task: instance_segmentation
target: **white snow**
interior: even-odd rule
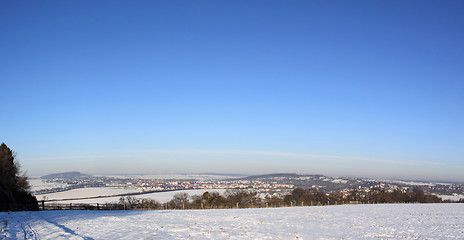
[[[342,179],[335,179],[331,181],[334,183],[346,184],[348,181],[349,180]]]
[[[456,194],[452,195],[439,195],[437,196],[443,200],[459,201],[461,200],[459,199],[464,199],[464,195]]]
[[[37,200],[53,200],[62,199],[77,198],[81,198],[101,196],[108,196],[120,194],[142,192],[139,190],[118,188],[102,187],[100,188],[84,188],[74,189],[66,191],[46,194],[36,195]],[[75,200],[61,201],[58,203],[96,203],[117,202],[120,197],[109,197],[107,198],[99,198],[91,199]]]
[[[41,179],[36,178],[28,179],[28,180],[31,186],[31,190],[34,191],[43,190],[45,189],[58,188],[62,187],[63,188],[68,186],[68,184],[63,183],[49,182],[45,182]]]
[[[191,197],[195,195],[201,195],[206,192],[217,192],[222,195],[223,195],[226,190],[227,189],[192,189],[190,190],[182,190],[163,192],[158,192],[140,195],[136,195],[133,197],[140,198],[147,198],[156,200],[161,203],[165,203],[168,202],[173,199],[174,195],[178,193],[186,193],[190,195]]]
[[[122,175],[96,175],[94,176],[107,177],[112,177],[116,178],[129,179],[135,178],[136,179],[161,179],[165,180],[169,179],[184,180],[189,180],[193,179],[198,180],[215,180],[226,179],[239,178],[240,176],[225,175],[203,174],[126,174]]]
[[[281,208],[243,209],[194,210],[112,211],[82,211],[78,210],[0,213],[0,224],[3,224],[0,239],[188,239],[464,239],[464,204],[380,204],[378,205],[348,205]]]
[[[446,185],[450,185],[448,184],[439,183],[425,182],[420,182],[410,181],[392,180],[385,180],[387,179],[381,181],[386,182],[401,184],[409,185],[414,186],[427,186],[431,187],[432,186],[436,186],[437,184]],[[380,181],[378,180],[370,180],[373,181]]]
[[[81,198],[101,196],[108,196],[120,194],[131,193],[138,193],[142,192],[141,190],[129,189],[104,187],[100,188],[87,188],[75,189],[61,192],[37,195],[35,196],[39,200],[55,200],[77,198]],[[132,197],[141,198],[147,198],[156,200],[161,203],[165,203],[170,201],[176,193],[186,193],[191,196],[198,195],[202,195],[205,191],[212,192],[218,192],[222,195],[227,189],[193,189],[191,190],[182,190],[150,193],[138,195],[132,195]],[[97,198],[77,200],[68,200],[55,202],[58,203],[84,203],[95,204],[97,203],[102,204],[112,202],[119,202],[120,196],[112,197]]]

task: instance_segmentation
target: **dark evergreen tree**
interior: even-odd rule
[[[20,175],[20,171],[18,163],[15,160],[15,154],[12,150],[8,148],[6,144],[2,143],[0,146],[0,211],[17,210],[38,210],[38,204],[36,199],[30,192],[30,188],[26,175]]]

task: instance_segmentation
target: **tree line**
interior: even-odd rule
[[[326,193],[320,190],[297,188],[290,193],[283,196],[275,196],[261,200],[257,191],[238,189],[229,189],[222,195],[217,192],[206,192],[201,195],[190,196],[186,193],[178,193],[167,203],[162,204],[155,200],[151,199],[136,198],[131,196],[121,197],[119,202],[113,203],[103,204],[101,209],[194,209],[217,208],[239,208],[262,207],[304,206],[323,205],[329,205],[359,203],[369,204],[380,203],[430,203],[451,202],[449,201],[442,201],[439,197],[429,194],[418,188],[405,192],[397,190],[393,191],[386,191],[382,189],[373,189],[367,193],[362,191],[352,190],[349,194],[335,193]],[[25,175],[21,173],[19,165],[14,152],[3,143],[0,146],[0,211],[23,210],[39,210],[38,202],[34,196],[30,193],[30,186]],[[463,198],[458,202],[464,202]]]
[[[411,191],[404,192],[399,190],[390,191],[386,191],[383,189],[373,189],[368,192],[353,190],[347,195],[340,193],[333,193],[327,194],[319,190],[298,188],[293,190],[291,194],[285,196],[283,201],[296,204],[300,203],[303,205],[310,205],[314,204],[319,205],[345,204],[354,203],[372,204],[381,203],[436,203],[445,202],[437,196],[426,193],[423,190],[416,188]]]
[[[397,190],[391,192],[380,189],[374,189],[367,193],[355,190],[352,191],[347,195],[340,193],[326,193],[320,190],[296,188],[290,193],[281,197],[276,196],[264,199],[260,198],[258,192],[250,190],[234,189],[226,190],[223,195],[217,192],[206,192],[201,195],[197,195],[191,196],[186,193],[176,193],[168,203],[161,203],[153,199],[136,198],[131,196],[121,197],[119,202],[102,205],[102,209],[205,209],[241,208],[266,207],[312,206],[328,205],[351,204],[406,203],[436,203],[447,202],[434,195],[429,194],[420,189],[413,189],[412,191],[404,192]]]

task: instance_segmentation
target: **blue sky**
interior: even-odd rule
[[[0,140],[16,151],[24,170],[33,176],[56,172],[76,170],[88,173],[147,173],[184,172],[255,173],[290,172],[347,176],[464,181],[464,23],[464,3],[456,1],[218,1],[35,1],[0,3],[0,99],[2,103],[0,122]]]

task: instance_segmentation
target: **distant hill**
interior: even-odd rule
[[[336,191],[340,191],[344,189],[353,189],[363,187],[373,187],[385,182],[378,180],[372,180],[357,178],[333,177],[316,174],[308,175],[304,174],[286,173],[277,173],[275,174],[271,174],[252,176],[247,177],[241,179],[246,180],[258,180],[265,183],[271,183],[276,182],[284,184],[291,184],[296,187],[308,189],[320,189],[327,192]],[[407,183],[401,184],[406,185]]]
[[[424,182],[412,181],[384,180],[374,179],[368,179],[349,177],[333,177],[317,174],[308,175],[304,174],[286,173],[278,173],[274,174],[270,174],[244,177],[238,180],[258,180],[264,183],[273,184],[271,183],[292,184],[295,188],[314,189],[321,190],[327,192],[338,192],[349,189],[375,189],[391,185],[395,185],[399,187],[408,187],[412,189],[416,188],[425,189],[429,192],[444,195],[450,195],[456,192],[456,189],[464,189],[464,186],[458,185],[453,185],[453,187],[448,187],[449,184],[445,184],[422,181]],[[458,194],[463,190],[457,190]]]
[[[256,175],[248,176],[240,179],[247,180],[251,180],[272,178],[293,178],[301,176],[295,173],[274,173],[274,174]]]
[[[41,179],[54,179],[58,178],[63,179],[84,178],[91,177],[93,176],[87,174],[83,174],[79,172],[66,172],[62,173],[57,173],[46,175],[41,177]]]

